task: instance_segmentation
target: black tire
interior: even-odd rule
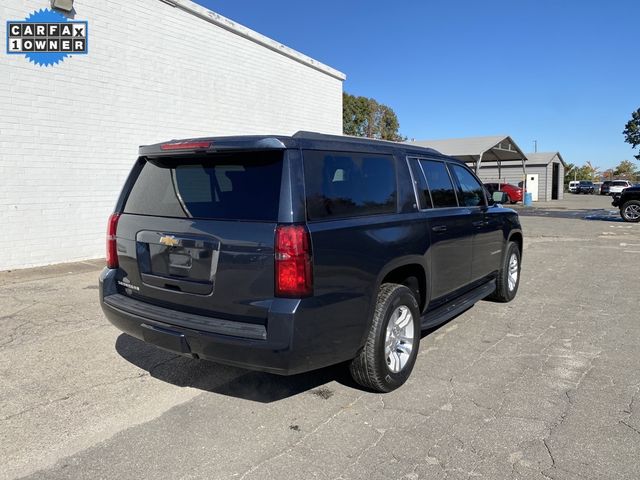
[[[508,242],[502,265],[496,280],[496,291],[488,297],[488,299],[504,303],[509,302],[515,298],[519,286],[521,266],[521,253],[518,244],[514,242]],[[509,281],[511,258],[514,257],[517,263],[517,277],[514,285],[511,285]]]
[[[640,221],[640,201],[636,200],[629,200],[622,205],[620,209],[620,213],[622,218],[627,222],[636,223]]]
[[[421,326],[418,302],[410,289],[403,285],[387,283],[381,286],[378,294],[370,330],[364,346],[359,354],[350,364],[350,371],[353,378],[357,383],[369,389],[380,392],[389,392],[396,389],[406,382],[414,366],[418,351],[421,334]],[[413,334],[412,348],[404,366],[397,372],[393,372],[391,367],[386,363],[385,344],[388,326],[391,319],[401,307],[407,307],[412,316]]]

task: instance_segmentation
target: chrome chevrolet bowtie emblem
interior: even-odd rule
[[[164,245],[173,247],[174,246],[178,245],[179,242],[174,236],[170,235],[167,235],[160,237],[159,243]]]

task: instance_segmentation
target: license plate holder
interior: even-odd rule
[[[169,266],[175,268],[191,269],[192,265],[192,256],[188,253],[177,253],[169,252]]]

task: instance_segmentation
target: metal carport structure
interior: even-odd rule
[[[510,136],[504,135],[478,137],[457,138],[438,140],[416,140],[409,142],[412,144],[432,148],[446,155],[452,156],[472,166],[480,177],[480,170],[482,166],[498,168],[498,178],[501,178],[503,164],[511,166],[518,164],[522,164],[523,180],[526,176],[526,156]]]

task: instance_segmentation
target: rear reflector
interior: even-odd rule
[[[311,248],[309,232],[303,225],[280,225],[276,228],[275,249],[275,295],[279,297],[298,298],[311,295],[313,290]]]
[[[114,213],[109,218],[108,223],[106,243],[106,263],[107,267],[113,269],[119,267],[118,261],[116,239],[117,226],[120,214]]]
[[[160,148],[164,151],[183,150],[190,150],[207,149],[211,146],[212,142],[210,141],[194,141],[192,142],[174,142],[162,144]]]

